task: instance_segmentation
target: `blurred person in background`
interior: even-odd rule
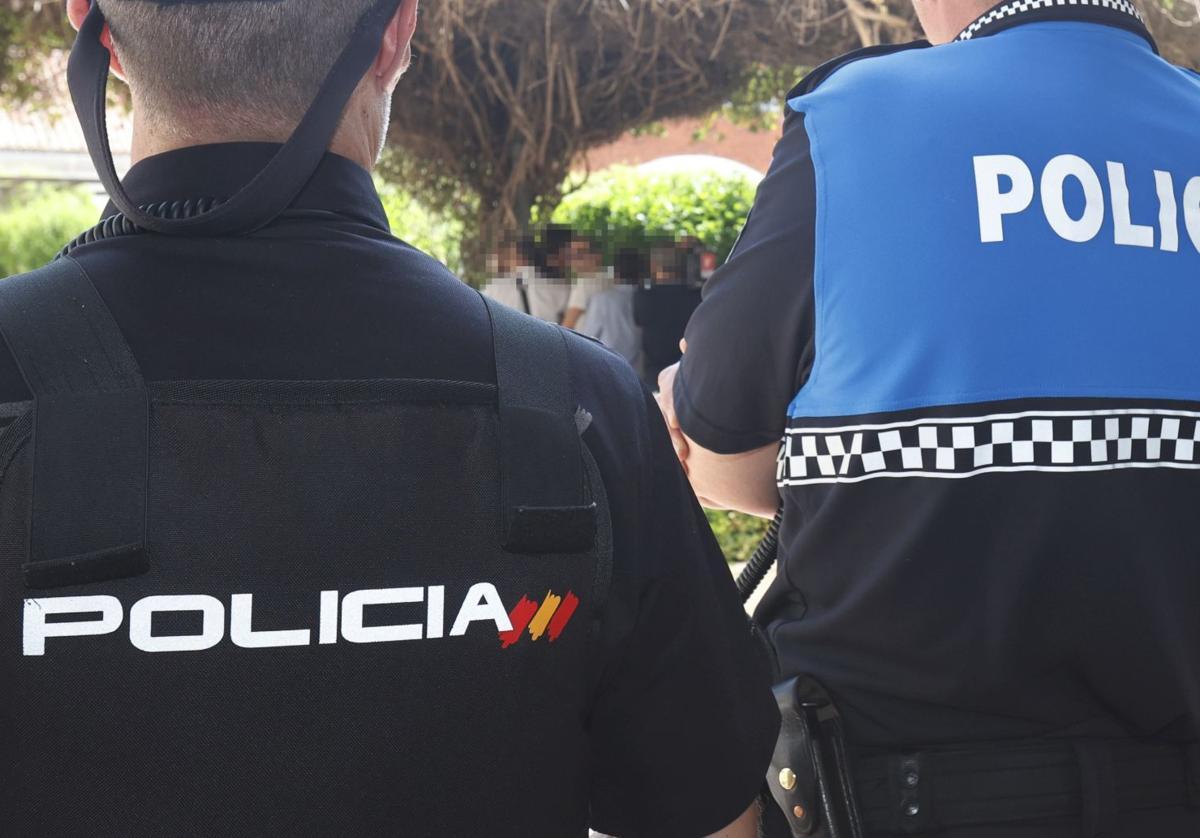
[[[484,295],[510,307],[530,313],[529,301],[525,290],[533,271],[532,259],[523,259],[522,250],[532,254],[532,242],[512,234],[508,234],[501,238],[495,248],[487,257],[487,273],[490,278],[481,290]],[[524,272],[522,263],[529,264],[529,273]]]
[[[596,242],[588,236],[577,233],[572,238],[569,247],[568,265],[572,282],[570,296],[562,324],[568,328],[583,330],[581,322],[595,296],[613,287],[614,282],[612,272],[605,267],[602,253]]]
[[[552,293],[558,303],[558,323],[563,323],[571,293],[571,249],[575,233],[570,226],[558,224],[549,224],[542,228],[535,243],[534,252],[534,263],[537,276],[542,283],[553,289]]]
[[[648,260],[645,254],[635,249],[622,249],[616,256],[614,268],[614,286],[595,295],[590,301],[586,316],[581,320],[580,332],[599,340],[630,363],[640,374],[644,365],[643,336],[634,319],[634,300],[639,287],[648,275]]]
[[[529,237],[510,235],[503,238],[493,254],[489,256],[489,273],[492,278],[482,289],[483,294],[509,307],[551,323],[560,323],[569,291],[565,284],[554,282],[539,274],[535,265],[537,261],[533,241]]]
[[[686,284],[693,287],[700,287],[704,281],[705,263],[707,252],[705,246],[695,235],[685,234],[677,237],[676,246],[682,255],[683,263],[683,277]]]
[[[687,274],[690,262],[688,251],[671,242],[662,242],[653,247],[650,252],[650,280],[639,288],[634,300],[634,320],[643,332],[644,368],[644,379],[652,387],[656,387],[659,373],[664,369],[678,362],[682,356],[680,347],[689,319],[700,303],[701,291],[688,282]]]

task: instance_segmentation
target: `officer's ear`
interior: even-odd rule
[[[80,29],[91,7],[93,0],[67,0],[67,13],[70,23],[76,31]],[[123,80],[126,78],[124,70],[113,44],[110,27],[106,24],[102,32],[101,41],[111,55],[111,61],[110,65],[113,73]]]
[[[419,0],[403,0],[387,29],[380,51],[372,68],[372,77],[381,92],[390,93],[408,67],[411,61],[411,44],[417,24]]]

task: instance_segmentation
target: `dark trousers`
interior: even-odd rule
[[[925,838],[1200,838],[1200,810],[1173,808],[1117,814],[1109,825],[1099,825],[1103,831],[1090,836],[1085,833],[1081,820],[1002,826],[965,827],[935,832],[915,833]],[[902,833],[878,833],[867,838],[889,838]]]
[[[866,838],[979,838],[1200,838],[1200,810],[1180,808],[1146,810],[1116,815],[1111,824],[1101,827],[1105,831],[1090,836],[1085,834],[1081,819],[1038,823],[978,826],[910,833],[892,832],[869,833]],[[790,838],[790,831],[776,810],[764,817],[763,838]]]

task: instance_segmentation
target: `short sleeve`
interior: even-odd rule
[[[807,379],[815,354],[815,316],[814,281],[816,197],[815,175],[804,115],[790,110],[783,133],[743,231],[728,262],[707,282],[702,302],[687,328],[688,351],[676,382],[675,403],[682,430],[702,447],[720,454],[744,453],[777,442],[783,437],[789,405]]]
[[[576,308],[586,311],[595,296],[611,287],[612,283],[604,276],[595,275],[578,277],[572,285],[567,309]]]
[[[692,838],[716,832],[737,819],[753,801],[762,784],[774,748],[780,719],[770,689],[771,675],[767,652],[756,638],[736,594],[731,573],[679,466],[655,407],[647,395],[650,441],[637,562],[617,561],[608,625],[622,627],[616,639],[608,633],[608,657],[591,721],[593,763],[592,826],[611,835]]]
[[[567,306],[568,310],[574,308],[582,310],[586,310],[595,291],[578,279],[572,286]]]

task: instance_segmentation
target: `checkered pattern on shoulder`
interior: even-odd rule
[[[853,483],[884,477],[964,478],[992,472],[1042,471],[1046,472],[1095,471],[1135,468],[1200,469],[1200,413],[1178,411],[1132,410],[1043,412],[994,415],[976,418],[928,419],[902,423],[834,428],[793,428],[788,430],[779,456],[777,477],[780,487],[828,483]]]
[[[1005,19],[1036,10],[1065,7],[1085,7],[1100,8],[1127,14],[1140,22],[1145,23],[1141,13],[1131,0],[1013,0],[990,11],[962,32],[956,40],[969,42],[989,26]]]

